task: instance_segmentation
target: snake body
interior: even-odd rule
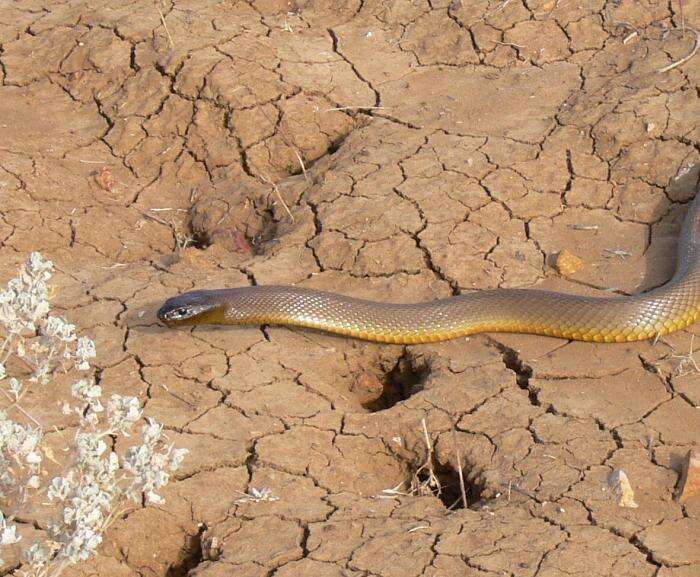
[[[666,284],[650,291],[630,296],[593,297],[530,289],[500,289],[477,291],[433,301],[409,304],[384,303],[348,297],[338,294],[291,286],[259,286],[187,292],[167,300],[158,312],[158,318],[169,326],[198,324],[275,325],[306,327],[371,341],[410,344],[445,340],[480,332],[509,332],[547,335],[582,341],[619,342],[647,339],[675,331],[696,322],[700,317],[700,193],[691,203],[683,225],[679,241],[676,273]]]

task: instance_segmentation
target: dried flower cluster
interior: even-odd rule
[[[115,450],[115,442],[131,433],[144,414],[136,397],[113,395],[103,405],[102,388],[92,377],[90,361],[96,356],[95,344],[90,338],[77,336],[75,326],[50,313],[48,282],[52,275],[53,263],[33,252],[15,277],[0,294],[0,399],[4,396],[6,403],[0,410],[0,547],[22,546],[22,563],[18,573],[26,577],[57,577],[67,566],[87,559],[95,554],[105,530],[130,500],[140,506],[150,502],[161,503],[162,499],[158,492],[167,483],[187,452],[166,442],[162,425],[147,418],[140,428],[140,438],[120,457]],[[55,376],[59,373],[75,372],[77,377],[69,389],[73,400],[56,409],[67,415],[75,414],[78,426],[59,476],[50,479],[43,466],[46,457],[51,455],[44,443],[44,428],[20,403],[31,386],[57,386]],[[17,522],[29,500],[37,497],[57,505],[57,515],[47,523],[46,539],[24,545]]]

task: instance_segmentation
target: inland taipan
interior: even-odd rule
[[[251,325],[280,325],[311,328],[355,338],[388,343],[412,344],[445,340],[480,332],[508,332],[538,334],[585,341],[619,342],[649,339],[684,328],[696,322],[700,316],[700,194],[689,205],[678,243],[676,272],[666,284],[649,291],[629,296],[592,297],[549,291],[513,288],[475,291],[438,300],[409,304],[387,303],[353,298],[339,294],[291,286],[260,286],[190,291],[168,299],[157,312],[160,320],[168,326],[210,324]]]

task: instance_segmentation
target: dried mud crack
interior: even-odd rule
[[[523,335],[481,335],[446,343],[405,347],[357,342],[314,332],[273,327],[166,329],[153,316],[162,300],[186,289],[292,283],[382,301],[415,302],[486,288],[536,286],[586,294],[633,293],[663,284],[672,273],[679,225],[700,178],[697,59],[682,61],[692,51],[699,15],[692,3],[616,2],[220,2],[136,2],[9,3],[0,19],[0,280],[4,282],[28,252],[38,249],[57,264],[55,307],[97,341],[99,382],[105,391],[139,395],[146,413],[164,423],[172,442],[191,450],[160,507],[134,510],[106,533],[100,558],[64,574],[170,577],[288,577],[313,574],[322,577],[572,577],[692,577],[700,573],[700,508],[696,497],[681,505],[673,499],[682,457],[700,442],[700,336],[695,326],[652,342],[605,346]],[[618,468],[628,473],[639,508],[620,508],[608,487],[608,475]],[[564,279],[547,263],[563,248],[583,259],[584,268]],[[49,394],[31,401],[38,410],[59,400]],[[26,530],[44,527],[39,508]]]

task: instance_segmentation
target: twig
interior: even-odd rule
[[[302,170],[305,179],[309,181],[305,165],[301,156],[296,146],[291,147],[296,155]]]
[[[424,417],[421,421],[425,439],[427,450],[427,455],[425,463],[415,472],[416,479],[421,471],[426,468],[428,469],[428,478],[425,484],[436,489],[438,495],[440,495],[442,491],[440,482],[435,472],[433,464],[433,446],[429,436],[425,419]]]
[[[695,29],[688,27],[687,29],[691,31],[695,34],[695,43],[693,48],[689,54],[683,58],[657,70],[658,73],[663,73],[671,70],[677,67],[682,65],[690,60],[697,52],[700,47],[700,35]]]
[[[539,502],[535,495],[520,487],[519,482],[514,482],[510,481],[506,484],[504,483],[501,485],[507,487],[507,499],[510,500],[513,492],[521,494],[529,498],[534,501]]]
[[[12,402],[11,408],[15,408],[34,423],[43,431],[43,425],[24,409],[21,405],[17,404],[9,393],[4,389],[0,389],[5,396]]]
[[[629,34],[623,39],[622,44],[625,45],[631,41],[634,37],[638,36],[638,31],[635,30]]]
[[[690,342],[690,349],[688,353],[684,355],[680,355],[672,354],[671,356],[674,358],[680,359],[678,367],[676,369],[677,376],[683,376],[693,372],[700,373],[700,367],[694,357],[694,334],[692,334]],[[686,368],[687,365],[693,368]]]
[[[152,220],[169,228],[173,228],[173,224],[162,219],[156,216],[148,214],[149,213],[142,213],[143,216],[148,219]]]
[[[458,445],[457,440],[455,428],[453,423],[452,428],[452,433],[455,450],[457,461],[459,482],[463,505],[466,508],[468,505],[467,501],[465,484],[463,474],[461,455]]]
[[[173,39],[171,35],[167,26],[165,18],[162,12],[158,6],[156,6],[156,8],[159,14],[162,23],[167,35],[171,48],[172,49],[174,49],[174,44]]]
[[[397,496],[407,496],[413,493],[402,492],[398,489],[403,486],[404,482],[402,481],[394,487],[382,490],[375,498],[382,499],[397,498]]]
[[[508,42],[498,41],[493,40],[494,43],[500,45],[508,46],[517,49],[524,49],[527,47],[526,46]]]
[[[632,254],[628,252],[623,249],[604,249],[604,252],[608,253],[611,257],[616,256],[620,258],[622,260],[624,260]]]
[[[244,493],[240,491],[234,491],[242,496],[236,500],[237,503],[252,502],[257,503],[267,501],[278,501],[280,498],[274,495],[271,489],[264,487],[258,488],[254,487],[250,487],[248,492]]]
[[[266,182],[271,185],[278,199],[287,213],[290,219],[291,223],[294,223],[295,219],[288,206],[282,197],[277,186],[270,178],[263,174],[260,174],[261,178]]]
[[[386,109],[391,107],[379,106],[345,106],[341,107],[337,107],[325,109],[323,112],[337,111],[352,110],[367,110]]]
[[[500,4],[493,9],[486,12],[483,15],[475,24],[484,21],[489,17],[505,9],[508,4],[509,4],[511,0],[504,0]]]
[[[679,0],[679,8],[681,24],[681,30],[684,35],[686,29],[685,25],[684,14],[683,4],[683,0]]]

